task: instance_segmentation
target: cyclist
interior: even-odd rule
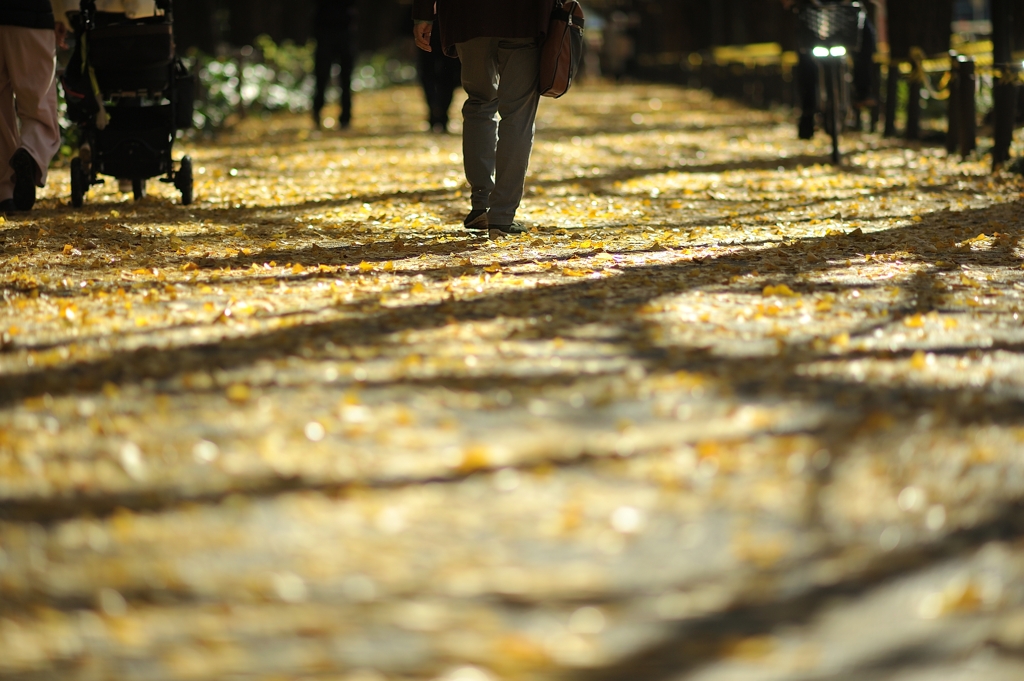
[[[800,96],[801,112],[798,127],[798,135],[800,139],[812,139],[815,129],[815,118],[818,108],[819,65],[816,59],[801,49],[797,69],[797,82]],[[853,86],[855,107],[860,108],[873,106],[877,103],[872,96],[872,80],[874,72],[873,56],[876,50],[876,33],[870,19],[865,23],[859,52],[854,52]],[[820,4],[849,2],[846,0],[780,0],[786,9],[797,9],[804,4],[816,3]],[[867,0],[873,3],[877,0]]]

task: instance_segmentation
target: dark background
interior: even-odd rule
[[[592,0],[583,4],[591,11],[605,15],[616,9],[635,14],[640,20],[636,35],[640,51],[649,54],[696,51],[714,46],[778,41],[789,50],[793,45],[792,18],[777,0]],[[315,0],[175,0],[175,18],[179,47],[197,47],[212,54],[221,43],[237,46],[251,44],[257,35],[268,34],[277,42],[287,39],[302,43],[309,39]],[[918,46],[931,55],[948,50],[950,25],[955,11],[960,18],[969,10],[972,0],[889,0],[890,40],[894,57],[905,57],[911,47]],[[361,17],[360,46],[361,51],[375,51],[407,37],[410,30],[410,0],[359,0]],[[1018,45],[1024,45],[1024,0],[1016,0]]]

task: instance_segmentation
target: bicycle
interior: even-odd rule
[[[798,12],[799,20],[799,49],[814,58],[819,64],[819,108],[823,114],[825,130],[831,135],[833,148],[831,157],[833,164],[839,165],[841,161],[839,137],[852,107],[849,56],[859,51],[867,16],[862,4],[858,1],[835,3],[810,0],[801,4]]]

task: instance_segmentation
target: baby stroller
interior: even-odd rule
[[[97,12],[95,0],[80,0],[80,12],[69,14],[77,42],[62,79],[70,119],[78,130],[79,154],[71,163],[72,206],[80,207],[90,186],[103,183],[100,174],[131,181],[135,200],[144,197],[146,179],[164,175],[160,181],[171,183],[180,191],[182,204],[189,205],[193,197],[192,159],[185,155],[176,168],[171,154],[177,130],[192,127],[194,80],[175,53],[173,34],[172,0],[155,0],[163,15],[132,19],[123,14]]]

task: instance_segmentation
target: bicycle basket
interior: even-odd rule
[[[866,20],[866,13],[859,2],[848,4],[839,4],[805,5],[800,11],[800,30],[799,43],[802,51],[808,51],[817,46],[829,47],[842,46],[851,51],[859,51],[861,45],[862,33]]]

